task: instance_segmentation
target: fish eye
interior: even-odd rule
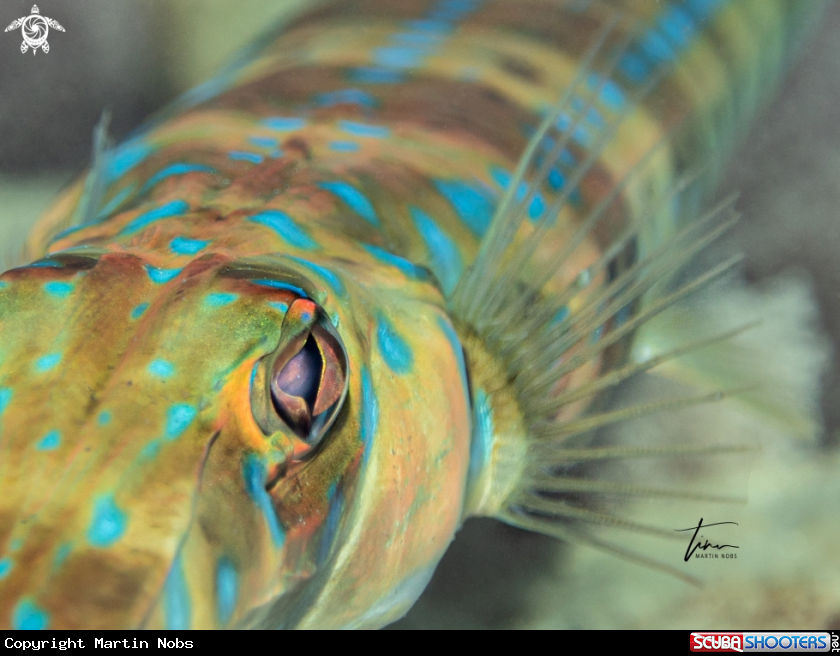
[[[270,435],[278,431],[292,435],[298,440],[292,458],[299,460],[307,456],[324,438],[341,408],[347,389],[347,357],[341,340],[321,310],[307,299],[299,304],[307,306],[300,315],[313,318],[302,324],[298,323],[275,353],[265,357],[258,363],[251,391],[252,414],[265,435]]]

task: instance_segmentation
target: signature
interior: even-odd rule
[[[738,549],[738,546],[729,544],[716,544],[712,543],[704,536],[700,536],[705,542],[698,541],[698,535],[701,528],[706,528],[719,525],[730,524],[739,525],[735,522],[722,522],[707,524],[703,524],[703,518],[701,518],[697,526],[684,529],[676,529],[677,532],[694,531],[684,557],[684,561],[688,562],[692,555],[699,549],[703,551],[710,549],[721,550],[725,548],[731,548]]]

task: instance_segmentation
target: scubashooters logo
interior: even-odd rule
[[[828,632],[693,632],[690,636],[690,651],[697,652],[822,652],[834,651],[832,637]]]
[[[31,48],[34,56],[39,48],[48,53],[50,48],[47,38],[50,28],[63,32],[66,30],[55,20],[41,15],[37,5],[33,5],[30,15],[16,19],[4,31],[8,32],[20,28],[23,39],[20,52],[25,53]]]

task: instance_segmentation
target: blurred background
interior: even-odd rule
[[[721,194],[737,188],[744,218],[725,246],[746,253],[745,277],[760,290],[782,275],[810,287],[816,304],[815,327],[833,347],[819,400],[825,427],[818,444],[765,450],[753,466],[747,508],[740,511],[743,525],[738,562],[710,568],[710,583],[698,590],[659,574],[585,548],[570,547],[487,520],[470,520],[461,530],[424,596],[398,627],[474,628],[537,627],[840,628],[840,530],[836,521],[840,500],[840,264],[840,20],[840,3],[834,2],[771,103],[764,107],[731,163]],[[89,160],[92,129],[106,107],[113,112],[111,132],[118,139],[165,102],[204,79],[254,35],[306,3],[302,1],[238,0],[41,0],[40,14],[56,19],[67,32],[49,32],[50,53],[21,54],[19,30],[0,35],[0,254],[12,249],[59,190],[81,172]],[[0,27],[31,12],[31,0],[5,0],[0,7]]]

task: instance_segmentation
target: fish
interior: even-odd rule
[[[670,408],[708,403],[750,390],[719,386],[703,394],[611,408],[609,392],[632,377],[733,337],[745,328],[687,340],[651,357],[643,349],[668,331],[655,323],[665,310],[734,270],[737,258],[685,277],[683,266],[734,223],[731,199],[703,210],[739,134],[778,79],[821,5],[770,0],[655,2],[556,0],[362,0],[320,3],[261,38],[215,78],[185,94],[116,146],[108,136],[106,119],[95,132],[91,169],[60,197],[32,231],[20,263],[0,277],[0,625],[13,628],[374,628],[401,618],[419,596],[464,520],[481,515],[566,540],[587,543],[690,580],[684,572],[600,537],[599,528],[669,533],[620,516],[602,496],[680,496],[679,491],[618,484],[600,464],[706,456],[744,450],[741,444],[624,445],[600,442],[597,430]]]

